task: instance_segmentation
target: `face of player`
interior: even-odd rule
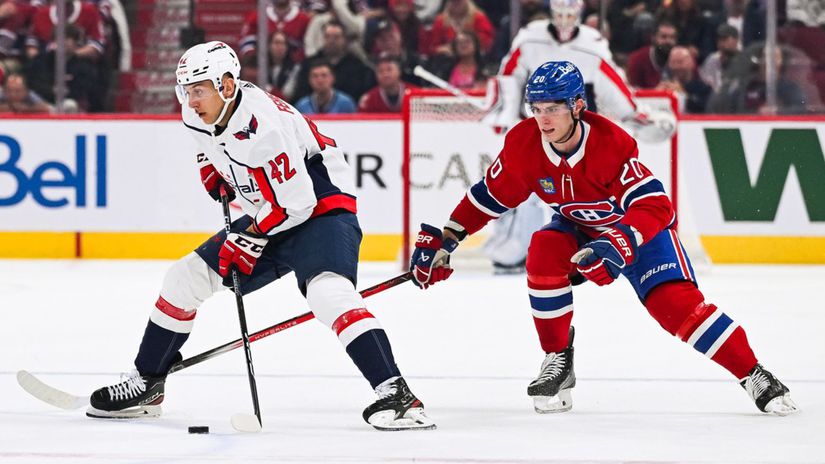
[[[530,107],[542,135],[542,139],[546,142],[556,144],[563,140],[568,139],[574,123],[570,110],[565,103],[553,102],[538,102],[530,104]],[[581,112],[582,100],[577,100],[577,112]],[[564,151],[564,147],[557,147]]]
[[[215,122],[222,110],[225,102],[221,97],[218,91],[210,81],[202,81],[183,87],[187,97],[187,105],[195,111],[204,123],[211,124]],[[234,82],[228,78],[224,78],[224,94],[228,99],[234,92]]]

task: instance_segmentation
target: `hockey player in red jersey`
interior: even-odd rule
[[[676,234],[676,215],[660,181],[639,161],[636,141],[608,119],[586,110],[584,83],[580,71],[570,62],[546,62],[530,76],[525,95],[535,117],[520,122],[507,134],[504,146],[482,180],[472,186],[454,210],[443,231],[423,223],[410,264],[418,286],[425,288],[452,275],[448,257],[465,237],[481,229],[489,221],[526,200],[533,192],[556,212],[552,221],[532,236],[526,263],[528,292],[540,344],[546,355],[537,378],[527,386],[538,413],[567,411],[572,407],[571,391],[576,382],[573,366],[573,286],[584,278],[601,286],[610,284],[622,274],[627,278],[652,317],[666,330],[732,373],[762,412],[784,415],[797,411],[786,386],[758,363],[743,329],[717,306],[707,302],[698,288],[691,264]]]
[[[584,0],[550,0],[551,18],[533,21],[523,27],[515,37],[510,50],[501,63],[498,75],[489,81],[490,111],[485,117],[485,122],[501,133],[516,125],[522,118],[523,96],[528,77],[551,57],[557,61],[569,61],[576,65],[584,79],[587,106],[592,111],[607,115],[630,129],[640,141],[663,142],[671,137],[676,124],[672,114],[647,108],[636,100],[621,70],[614,62],[606,40],[597,29],[581,24],[580,20],[584,9]],[[527,201],[494,221],[491,236],[484,246],[485,254],[491,259],[495,274],[523,273],[531,234],[544,225],[546,208],[534,197],[530,197]]]
[[[387,335],[355,289],[359,248],[362,235],[356,215],[355,187],[341,148],[291,105],[240,79],[240,64],[232,48],[221,42],[211,42],[191,47],[179,61],[176,72],[183,123],[199,148],[197,158],[203,184],[209,195],[219,201],[222,188],[232,195],[245,213],[232,223],[229,235],[223,229],[168,269],[135,360],[135,367],[120,383],[94,391],[87,414],[92,417],[142,417],[159,415],[167,371],[181,356],[179,351],[190,334],[200,305],[214,294],[225,289],[233,267],[243,276],[239,288],[246,295],[292,272],[316,319],[331,328],[362,375],[374,388],[378,399],[364,410],[363,419],[380,430],[427,429],[436,427],[424,413],[422,402],[413,395],[397,367]]]

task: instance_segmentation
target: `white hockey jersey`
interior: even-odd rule
[[[503,106],[497,119],[502,127],[513,127],[520,119],[520,113],[526,82],[535,69],[548,61],[570,61],[578,67],[584,79],[588,96],[588,109],[609,115],[619,120],[634,116],[637,110],[636,103],[620,69],[614,63],[608,47],[608,42],[597,30],[585,25],[580,25],[577,32],[569,42],[560,43],[550,31],[550,19],[530,22],[520,30],[513,40],[510,52],[502,61],[499,73],[501,98]],[[599,105],[598,109],[593,105],[596,100]]]
[[[263,91],[249,82],[238,81],[237,103],[225,129],[221,131],[203,123],[194,110],[185,105],[181,108],[183,122],[194,137],[199,147],[199,164],[206,158],[235,190],[239,204],[247,215],[251,216],[260,231],[271,236],[296,226],[313,217],[337,210],[356,212],[355,186],[343,153],[334,140],[320,133],[315,124],[286,102]]]

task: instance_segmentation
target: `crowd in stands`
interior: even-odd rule
[[[257,61],[257,9],[250,10],[233,46],[240,53],[243,79],[258,82],[259,73],[265,72],[269,91],[293,103],[305,113],[399,112],[404,89],[430,85],[413,74],[414,66],[421,65],[452,85],[464,90],[481,90],[510,48],[512,19],[509,0],[270,0],[267,11],[268,69],[260,70]],[[780,46],[772,59],[778,70],[778,106],[766,107],[765,0],[586,0],[581,23],[599,29],[609,41],[615,63],[624,71],[628,81],[636,89],[666,89],[678,94],[683,112],[788,114],[824,111],[820,96],[825,87],[825,0],[778,0]],[[51,0],[0,0],[0,79],[4,82],[0,110],[50,111],[54,102],[54,1],[67,1],[67,93],[80,111],[106,111],[106,91],[110,81],[109,64],[112,60],[107,0]],[[548,0],[520,0],[520,27],[535,19],[549,18]],[[606,24],[600,24],[599,12],[606,11]]]
[[[0,80],[3,84],[0,100],[0,111],[29,112],[50,112],[54,110],[55,96],[56,34],[57,10],[56,1],[30,0],[0,0]],[[111,41],[114,31],[109,0],[56,0],[65,2],[66,99],[64,109],[69,111],[92,112],[104,111],[107,106],[105,101],[110,81],[111,64],[117,52],[116,41]],[[20,94],[27,95],[20,101]]]

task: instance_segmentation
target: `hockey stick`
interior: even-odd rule
[[[229,268],[232,275],[233,291],[235,295],[241,332],[241,337],[245,355],[247,371],[255,417],[247,414],[239,413],[233,414],[231,418],[232,425],[236,430],[244,432],[257,432],[261,430],[262,424],[259,402],[250,345],[248,330],[246,321],[245,312],[238,274],[236,266]],[[222,207],[225,224],[225,230],[227,239],[231,232],[231,216],[229,208],[229,199],[223,184],[220,189]]]
[[[413,70],[413,74],[450,93],[457,97],[462,101],[471,105],[480,110],[487,111],[488,109],[485,104],[477,101],[469,95],[456,87],[450,84],[421,66],[417,65]]]
[[[89,396],[77,396],[48,385],[26,370],[20,370],[17,374],[17,380],[19,384],[27,393],[40,400],[53,406],[67,410],[78,409],[89,405]],[[240,338],[173,364],[168,373],[169,374],[185,369],[243,346],[243,340]],[[249,342],[251,343],[313,319],[315,315],[311,312],[307,312],[268,327],[249,335]],[[363,290],[358,293],[364,298],[371,296],[411,280],[412,272],[407,272]]]
[[[192,366],[217,356],[236,349],[242,345],[242,339],[237,339],[233,341],[178,362],[172,365],[169,371],[170,374]],[[250,343],[295,326],[307,321],[314,319],[315,315],[311,312],[304,313],[271,326],[254,333],[249,336]],[[407,272],[363,290],[358,293],[364,298],[371,296],[411,280],[412,276],[412,272]]]

